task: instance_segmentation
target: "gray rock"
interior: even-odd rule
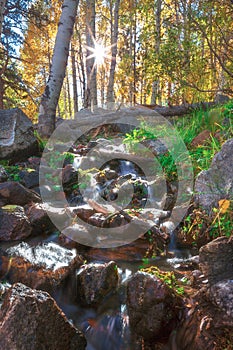
[[[143,146],[144,144],[146,148],[147,147],[152,151],[154,155],[158,156],[159,155],[164,155],[168,150],[167,146],[158,139],[153,139],[155,140],[147,140],[143,142]]]
[[[214,102],[217,103],[223,104],[224,103],[228,102],[230,99],[228,96],[223,94],[217,93],[214,99]]]
[[[33,169],[28,169],[30,170],[23,170],[19,172],[20,183],[26,187],[30,189],[31,189],[35,188],[39,186],[39,173],[38,171]]]
[[[214,156],[210,169],[206,171],[202,171],[198,176],[196,180],[195,187],[195,202],[209,212],[213,208],[218,206],[218,200],[226,198],[232,200],[233,198],[233,138],[223,144],[221,151]]]
[[[47,349],[52,350],[84,350],[86,346],[86,341],[80,332],[72,326],[55,302],[48,293],[31,289],[22,284],[18,283],[13,286],[7,293],[0,312],[0,348],[6,350],[43,350]]]
[[[209,290],[210,297],[213,303],[214,303],[224,312],[230,317],[233,318],[233,279],[229,280],[224,280],[217,283],[210,287],[210,292]]]
[[[0,183],[7,181],[7,180],[9,176],[4,167],[0,165]]]
[[[146,273],[138,272],[130,280],[127,287],[127,305],[131,329],[136,334],[143,337],[146,340],[151,340],[160,338],[167,334],[171,331],[171,323],[176,319],[175,310],[179,303],[178,299],[174,296],[169,288],[159,279],[155,276]]]
[[[26,160],[29,156],[38,154],[39,150],[38,142],[34,135],[33,125],[31,121],[18,107],[14,109],[6,110],[0,110],[0,121],[1,119],[0,128],[0,159],[8,159],[12,162],[21,161]]]
[[[199,260],[200,268],[203,273],[208,279],[210,285],[214,284],[225,279],[233,279],[233,240],[226,237],[219,237],[206,245],[200,248],[199,255]]]
[[[1,208],[0,211],[0,241],[5,241],[18,240],[23,239],[31,235],[32,229],[32,228],[29,221],[27,216],[25,214],[24,208],[19,206],[13,205],[8,205],[6,206]]]
[[[80,299],[83,304],[91,305],[95,305],[101,303],[106,296],[110,293],[115,291],[118,285],[118,273],[116,263],[112,261],[105,264],[92,264],[84,265],[79,271],[77,275],[77,289],[78,295]]]

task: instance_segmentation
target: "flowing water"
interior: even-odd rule
[[[84,332],[87,342],[86,350],[142,350],[142,348],[132,336],[130,330],[126,304],[126,288],[127,280],[131,277],[133,273],[139,270],[143,265],[146,266],[155,265],[163,270],[168,271],[174,270],[178,264],[191,256],[190,251],[186,250],[177,249],[176,245],[175,236],[171,234],[171,240],[169,250],[173,252],[174,257],[170,259],[163,257],[159,257],[147,261],[147,265],[142,261],[119,261],[117,262],[120,279],[120,286],[117,292],[106,298],[98,308],[83,307],[75,300],[76,284],[75,280],[69,280],[63,288],[56,290],[53,296],[70,321],[77,327]],[[119,160],[118,164],[119,176],[123,176],[130,175],[136,178],[138,175],[138,170],[133,163],[123,160]],[[34,246],[42,242],[58,242],[58,232],[48,235],[44,235],[30,238],[26,240],[28,244]],[[12,242],[9,244],[5,244],[3,249],[8,248],[9,245],[16,245]],[[95,191],[99,193],[101,189],[100,187]]]

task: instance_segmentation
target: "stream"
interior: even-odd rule
[[[142,350],[142,345],[135,335],[131,335],[126,305],[126,285],[131,276],[142,267],[156,266],[163,271],[172,271],[179,268],[180,264],[190,258],[193,254],[190,250],[186,249],[177,248],[175,239],[172,234],[168,248],[171,257],[157,256],[155,258],[145,259],[141,256],[138,257],[135,251],[135,259],[124,260],[114,259],[118,267],[119,281],[119,287],[116,292],[110,293],[98,307],[94,308],[81,306],[75,299],[76,287],[76,281],[69,277],[63,286],[54,291],[53,297],[70,322],[83,332],[87,340],[87,345],[86,350]],[[113,164],[117,169],[118,176],[122,179],[137,179],[144,180],[143,173],[138,174],[140,170],[130,161],[119,160]],[[33,237],[23,240],[31,246],[36,246],[42,243],[54,242],[59,244],[58,231],[51,233]],[[97,259],[91,257],[92,248],[85,248],[80,245],[81,251],[78,251],[89,264],[96,264],[108,261],[103,250],[101,260],[101,249],[99,249],[99,258]],[[149,185],[143,184],[141,192],[137,202],[143,207],[147,200],[151,200],[153,193]],[[105,193],[111,190],[114,194],[114,185],[112,190],[113,179],[103,184],[97,184],[95,192],[107,201]],[[2,243],[3,250],[16,244],[12,242]],[[105,164],[105,168],[115,171],[112,167]],[[118,247],[111,250],[114,257],[114,249],[118,252],[120,248]],[[132,202],[129,202],[128,207],[132,207]],[[78,276],[79,271],[75,272]],[[110,198],[111,201],[116,198]]]

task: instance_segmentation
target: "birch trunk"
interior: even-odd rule
[[[111,11],[111,61],[107,91],[107,104],[111,104],[115,102],[114,93],[114,82],[116,63],[117,50],[118,32],[119,16],[119,12],[120,0],[116,0],[115,2],[114,11],[114,16],[112,13],[112,8]]]
[[[49,137],[55,129],[55,120],[56,110],[65,75],[68,57],[69,55],[69,48],[77,11],[78,0],[64,0],[62,8],[61,16],[59,21],[57,34],[55,43],[49,77],[44,93],[41,100],[39,111],[39,126],[38,130],[41,137]]]

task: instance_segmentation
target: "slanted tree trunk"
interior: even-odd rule
[[[107,104],[115,103],[113,102],[115,101],[114,94],[114,81],[116,64],[117,48],[118,34],[119,14],[119,10],[120,0],[115,0],[114,9],[114,13],[113,15],[113,10],[111,5],[111,61],[107,91]]]
[[[41,137],[50,137],[55,128],[55,120],[56,110],[65,75],[68,57],[69,55],[69,47],[75,21],[77,10],[79,0],[64,0],[62,8],[61,16],[59,21],[57,34],[55,43],[49,77],[48,81],[46,85],[44,93],[41,100],[39,111],[39,126],[38,130]]]
[[[97,82],[96,78],[97,72],[95,61],[95,57],[93,57],[93,51],[95,47],[95,18],[96,14],[95,7],[95,0],[86,0],[86,69],[87,83],[85,97],[85,101],[84,108],[92,107],[97,105]]]

